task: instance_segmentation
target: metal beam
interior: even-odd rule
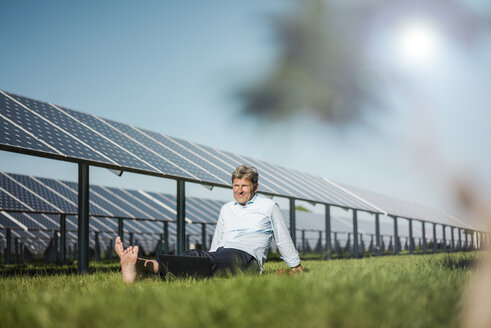
[[[124,243],[124,222],[122,218],[119,218],[118,221],[118,235],[123,243]]]
[[[444,225],[442,225],[442,230],[443,246],[443,250],[445,253],[447,249],[446,244],[446,226]]]
[[[358,225],[357,214],[357,210],[353,209],[353,254],[354,258],[359,258],[358,241]]]
[[[433,253],[436,253],[437,251],[437,247],[436,230],[436,223],[433,223]]]
[[[427,246],[426,241],[425,222],[426,221],[421,221],[422,225],[422,250],[423,254],[426,254],[426,250]]]
[[[409,250],[410,254],[414,254],[414,248],[413,231],[413,220],[409,219],[408,218],[409,228]]]
[[[95,231],[94,236],[94,245],[95,245],[94,249],[95,261],[99,262],[100,260],[100,249],[99,236],[99,232],[97,231]]]
[[[79,163],[78,168],[78,273],[80,274],[88,272],[89,266],[89,187],[89,165],[85,163]]]
[[[177,240],[176,251],[177,255],[181,255],[185,251],[186,245],[185,208],[185,182],[182,180],[177,180],[177,215],[176,219],[177,227]]]
[[[455,252],[455,244],[454,231],[454,227],[452,226],[450,227],[451,239],[451,251],[454,252]]]
[[[399,246],[398,239],[399,241],[398,232],[398,217],[395,216],[393,217],[394,221],[394,254],[397,255],[399,254]]]
[[[66,262],[66,215],[61,213],[60,218],[60,264],[65,266]]]
[[[12,255],[11,248],[11,230],[12,229],[8,228],[6,230],[6,251],[4,256],[5,258],[5,264],[10,264],[11,262],[11,253]]]
[[[164,245],[163,250],[165,254],[168,254],[169,250],[169,236],[168,227],[168,223],[169,222],[165,221],[163,223],[163,239]]]
[[[295,200],[294,198],[290,198],[289,201],[290,209],[289,207],[290,221],[290,234],[293,242],[296,247],[296,215],[295,204]]]
[[[54,258],[54,262],[55,264],[59,264],[59,256],[58,243],[59,245],[58,231],[53,231],[53,240]]]
[[[15,259],[15,263],[18,264],[20,263],[19,248],[19,239],[17,236],[14,240],[14,249]]]
[[[332,250],[331,247],[331,222],[330,207],[327,203],[325,206],[325,223],[326,243],[326,259],[330,259]]]
[[[458,250],[461,251],[463,250],[462,243],[462,234],[461,236],[462,229],[460,228],[458,228]]]
[[[305,257],[306,251],[306,244],[305,235],[305,231],[303,228],[302,233],[302,253]]]
[[[375,223],[376,241],[376,255],[379,256],[381,255],[381,249],[380,230],[380,222],[379,215],[377,212],[375,215]]]
[[[207,250],[206,239],[206,224],[204,223],[200,224],[202,225],[201,230],[202,236],[201,234],[202,240],[202,248],[203,250]]]

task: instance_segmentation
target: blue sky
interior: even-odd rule
[[[285,10],[283,0],[261,1],[148,1],[144,3],[132,1],[83,2],[63,1],[3,1],[0,16],[0,32],[2,43],[0,54],[0,89],[56,104],[226,150],[235,152],[417,203],[454,212],[458,210],[452,197],[453,178],[462,176],[478,185],[484,194],[491,184],[491,173],[487,166],[491,159],[491,115],[489,110],[491,77],[491,38],[487,33],[465,46],[444,41],[431,69],[398,60],[382,23],[374,22],[373,34],[367,37],[367,46],[373,52],[373,64],[383,78],[386,109],[368,118],[370,126],[355,126],[343,132],[299,114],[286,120],[266,123],[240,114],[239,105],[232,95],[238,87],[263,75],[274,62],[276,54],[267,15]],[[0,152],[0,170],[4,171],[73,180],[77,178],[75,165],[4,152]],[[103,169],[92,169],[91,183],[174,192],[173,181],[125,174],[121,179]],[[394,84],[384,72],[387,67],[396,67],[411,87],[405,90]],[[189,186],[189,194],[216,197],[203,187]],[[221,197],[229,198],[229,191],[214,191]]]

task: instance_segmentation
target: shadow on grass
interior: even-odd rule
[[[461,256],[457,257],[446,254],[442,258],[433,260],[436,262],[435,264],[451,270],[466,269],[471,269],[475,268],[479,261],[480,257],[476,256]]]
[[[31,277],[38,276],[70,275],[74,274],[78,274],[78,268],[76,263],[74,264],[60,266],[49,264],[28,264],[6,265],[0,267],[0,277],[27,276]],[[111,272],[119,272],[120,268],[119,264],[110,263],[112,264],[94,264],[89,266],[88,274]]]

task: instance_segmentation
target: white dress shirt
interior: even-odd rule
[[[257,261],[262,273],[263,267],[263,262],[267,257],[270,243],[274,236],[281,257],[289,267],[297,267],[300,263],[300,258],[291,238],[279,207],[273,200],[261,197],[257,193],[252,199],[243,206],[235,201],[230,201],[222,206],[211,246],[210,251],[216,251],[219,247],[232,248],[244,251],[253,256]]]

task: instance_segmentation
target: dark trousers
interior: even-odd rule
[[[159,258],[159,266],[160,274],[165,277],[169,272],[177,277],[192,276],[207,277],[217,275],[237,274],[238,272],[259,273],[259,265],[254,257],[243,251],[231,248],[225,248],[221,247],[214,252],[204,251],[195,249],[184,252],[182,256],[162,255]]]

